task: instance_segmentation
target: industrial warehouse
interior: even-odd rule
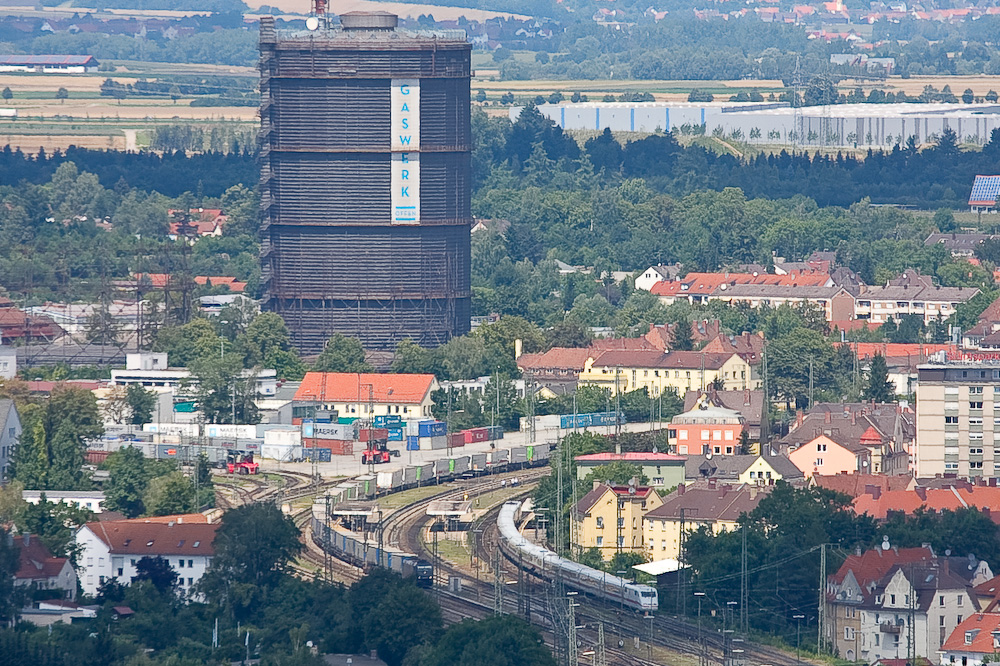
[[[262,267],[266,308],[285,318],[300,353],[317,353],[334,332],[359,338],[368,350],[391,350],[406,337],[424,346],[436,346],[468,331],[470,319],[471,136],[469,99],[472,49],[463,31],[397,31],[397,16],[382,13],[346,14],[335,28],[322,17],[314,17],[305,30],[276,31],[272,17],[261,19],[261,171],[263,219]]]
[[[540,112],[566,130],[610,130],[647,133],[703,127],[706,134],[721,133],[750,143],[840,147],[883,147],[904,144],[912,135],[918,144],[930,142],[946,128],[954,129],[960,141],[981,146],[989,141],[992,130],[1000,127],[1000,104],[843,104],[793,108],[784,102],[744,103],[665,103],[661,102],[629,103],[609,103],[544,104],[538,108]],[[518,107],[510,110],[511,119],[516,120],[522,109]]]

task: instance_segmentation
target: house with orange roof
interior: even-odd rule
[[[597,353],[588,348],[571,348],[553,347],[545,352],[520,354],[516,360],[518,369],[525,375],[529,375],[534,383],[557,394],[571,393],[576,388],[579,375],[583,370],[587,361]]]
[[[190,210],[187,221],[180,219],[183,211],[172,209],[168,210],[168,215],[170,219],[168,237],[174,241],[183,236],[193,240],[200,237],[211,236],[221,236],[225,224],[228,218],[220,209],[211,209],[199,208]]]
[[[939,556],[928,545],[918,548],[896,548],[885,538],[879,547],[849,555],[835,574],[828,577],[825,592],[827,608],[823,631],[839,655],[849,660],[870,663],[910,656],[935,658],[949,635],[968,615],[977,611],[974,587],[994,577],[989,564],[974,557]]]
[[[996,660],[996,656],[1000,651],[1000,612],[983,613],[975,612],[968,615],[949,635],[940,650],[942,666],[978,666]]]
[[[398,415],[404,419],[430,418],[433,401],[430,395],[440,387],[433,374],[388,374],[364,373],[307,372],[293,398],[293,415],[297,408],[309,406],[338,412],[341,416],[367,418],[382,415]]]
[[[53,556],[52,552],[35,536],[27,533],[13,538],[13,544],[19,553],[18,568],[14,575],[14,587],[31,588],[36,599],[43,595],[53,599],[75,599],[77,588],[77,576],[68,558]]]
[[[993,486],[977,486],[955,479],[952,485],[940,488],[928,488],[919,486],[906,490],[883,490],[879,487],[873,485],[866,488],[865,492],[857,496],[852,503],[856,513],[869,515],[879,520],[886,520],[892,511],[911,515],[920,508],[926,511],[953,511],[970,508],[976,508],[988,513],[996,521],[1000,522],[1000,488]]]
[[[180,590],[193,595],[193,587],[205,573],[214,555],[213,543],[219,524],[194,522],[154,521],[144,519],[95,522],[87,523],[78,529],[74,538],[80,553],[78,560],[77,572],[83,592],[94,596],[101,585],[110,580],[128,585],[136,574],[138,562],[144,558],[163,558],[178,575]]]

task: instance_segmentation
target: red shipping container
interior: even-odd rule
[[[485,428],[475,428],[464,431],[466,444],[467,443],[483,442],[488,441],[488,430]]]
[[[90,464],[99,465],[105,462],[106,458],[109,456],[110,452],[97,450],[87,450],[85,454],[85,461]]]
[[[359,430],[359,441],[363,442],[367,442],[371,440],[388,440],[388,428],[364,428]]]
[[[449,445],[454,448],[455,447],[461,447],[465,445],[465,436],[464,432],[448,434],[449,440]]]
[[[353,442],[348,440],[317,439],[315,438],[302,438],[302,444],[303,450],[314,448],[321,448],[330,450],[332,455],[353,455]]]

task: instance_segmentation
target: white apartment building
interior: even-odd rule
[[[180,388],[184,384],[190,384],[196,382],[188,368],[168,368],[167,353],[142,352],[126,354],[126,368],[111,370],[111,386],[127,386],[131,384],[138,384],[146,388]],[[277,390],[277,374],[275,369],[261,369],[256,372],[257,395],[264,397],[273,396]],[[251,371],[245,369],[242,376],[248,376]]]
[[[42,490],[22,490],[22,498],[25,502],[36,505],[40,503],[43,495],[48,502],[70,504],[83,509],[87,509],[98,514],[103,512],[103,503],[105,499],[105,493],[98,491],[64,491]]]
[[[89,595],[95,595],[102,584],[111,578],[127,586],[136,574],[137,563],[144,557],[163,557],[177,573],[180,590],[190,595],[192,588],[206,572],[214,554],[213,543],[218,524],[176,522],[167,517],[147,520],[143,519],[87,523],[78,530],[75,539],[80,551],[77,568],[77,574],[84,592]]]
[[[906,315],[920,315],[927,326],[939,318],[945,320],[953,314],[958,306],[978,294],[979,290],[975,288],[941,287],[925,284],[925,279],[908,284],[891,284],[880,287],[867,287],[855,300],[855,318],[877,324],[881,324],[891,319],[897,320]]]
[[[918,380],[916,386],[916,431],[914,469],[917,476],[928,477],[947,473],[956,475],[961,478],[980,477],[990,478],[1000,476],[1000,363],[944,362],[918,366]]]

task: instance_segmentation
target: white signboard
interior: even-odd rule
[[[392,224],[418,224],[420,220],[420,171],[419,158],[420,136],[419,115],[420,91],[418,79],[393,79],[391,83],[391,148],[392,152],[391,169],[391,188]]]

